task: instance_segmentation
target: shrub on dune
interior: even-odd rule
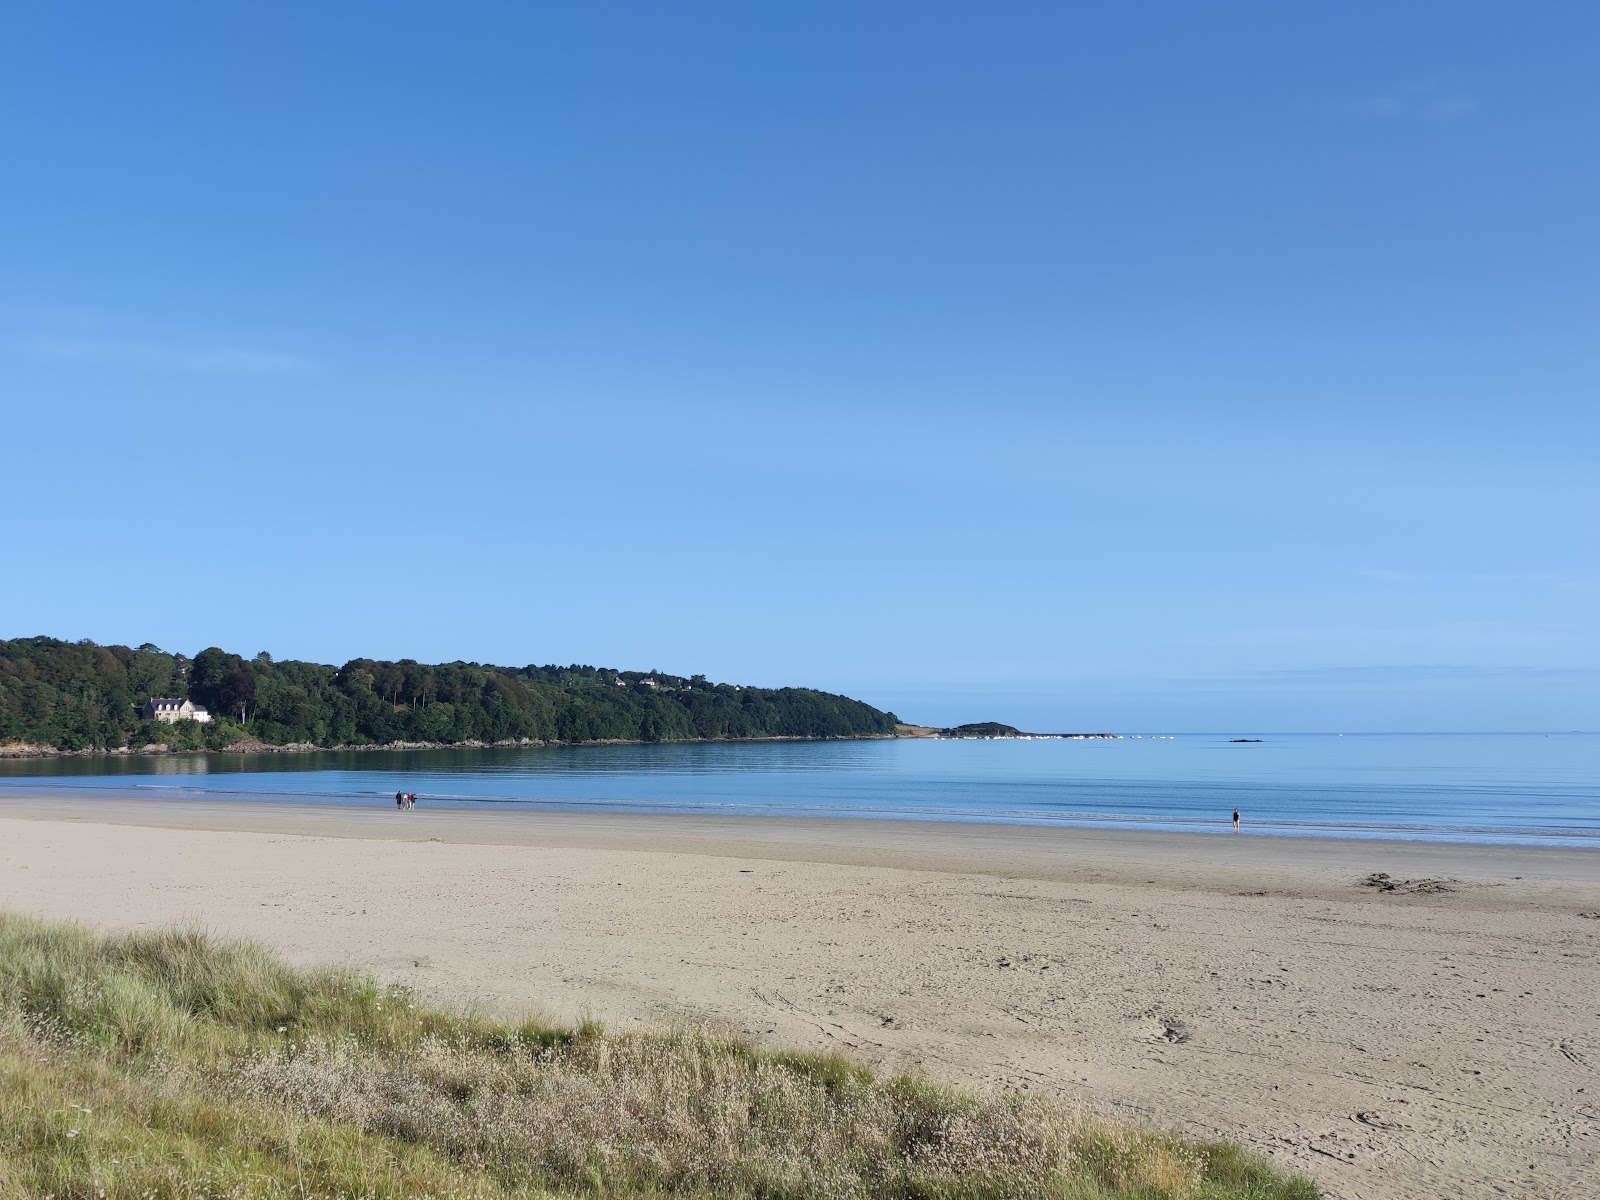
[[[0,1193],[45,1197],[395,1197],[676,1196],[1298,1200],[1317,1193],[1230,1145],[1202,1145],[1150,1130],[1108,1122],[1040,1097],[1006,1093],[976,1095],[904,1076],[879,1076],[841,1057],[767,1052],[702,1030],[613,1035],[595,1027],[513,1026],[418,1008],[405,992],[344,971],[295,971],[258,947],[181,931],[111,936],[0,914]]]

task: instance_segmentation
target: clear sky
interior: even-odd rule
[[[0,497],[6,513],[0,632],[304,657],[588,663],[845,691],[928,723],[992,718],[1043,729],[1597,729],[1600,718],[1600,5],[1584,3],[1028,4],[869,3],[72,5],[13,1],[0,17]]]

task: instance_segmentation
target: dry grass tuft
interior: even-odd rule
[[[1093,1200],[1307,1200],[1317,1193],[1232,1146],[1200,1146],[1156,1131],[1108,1123],[1039,1098],[1010,1094],[979,1096],[904,1077],[881,1077],[841,1057],[762,1053],[741,1042],[698,1031],[611,1035],[591,1024],[570,1031],[530,1023],[517,1028],[417,1008],[406,993],[345,972],[296,972],[258,947],[181,932],[100,937],[83,929],[0,914],[0,1195],[117,1200],[151,1197],[340,1197],[472,1200],[550,1196],[1050,1198]]]

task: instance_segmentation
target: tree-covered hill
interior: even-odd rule
[[[709,682],[702,676],[685,677],[584,666],[501,667],[459,662],[437,665],[357,659],[338,667],[299,661],[275,661],[265,652],[248,659],[211,647],[190,658],[147,644],[134,648],[35,637],[0,642],[0,745],[21,743],[70,750],[164,744],[219,748],[247,738],[273,745],[301,743],[330,746],[418,742],[455,744],[529,739],[560,742],[894,736],[897,717],[847,697],[801,688],[764,689]],[[142,723],[139,708],[151,696],[186,698],[211,710],[211,725]]]

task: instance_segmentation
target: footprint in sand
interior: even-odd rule
[[[1352,1119],[1368,1127],[1381,1130],[1398,1131],[1409,1127],[1389,1119],[1376,1112],[1363,1111],[1354,1113]]]
[[[1445,893],[1456,890],[1455,885],[1458,881],[1446,878],[1395,879],[1386,872],[1375,872],[1360,881],[1360,886],[1391,894],[1426,895]]]
[[[1159,1008],[1149,1008],[1137,1014],[1137,1019],[1154,1021],[1156,1028],[1152,1036],[1156,1041],[1172,1044],[1182,1044],[1191,1040],[1192,1030],[1182,1018],[1161,1012]]]

